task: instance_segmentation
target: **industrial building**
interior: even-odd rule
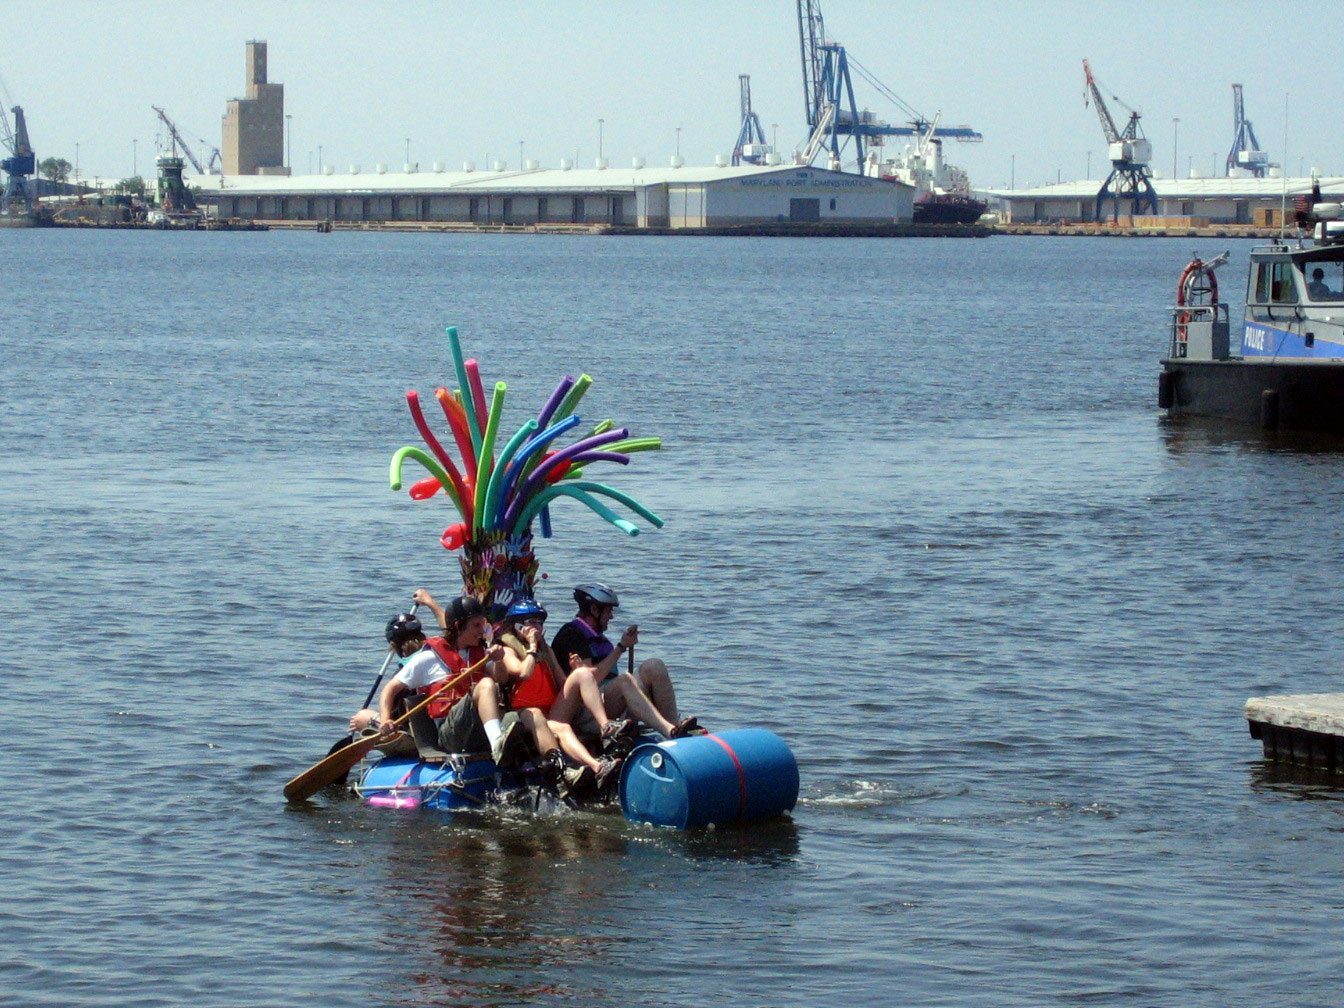
[[[246,97],[228,101],[222,124],[222,170],[225,175],[288,175],[284,154],[284,93],[282,84],[269,83],[267,76],[267,44],[263,41],[249,41],[246,46]]]
[[[893,181],[808,166],[747,164],[688,167],[647,168],[637,158],[630,168],[599,167],[578,170],[567,163],[549,170],[532,164],[523,170],[478,171],[466,164],[463,171],[419,170],[414,164],[395,174],[380,166],[367,173],[354,167],[347,173],[283,177],[227,173],[190,179],[201,191],[197,199],[214,206],[217,217],[251,220],[361,222],[434,222],[463,225],[595,225],[680,229],[787,223],[866,225],[909,222],[913,215],[914,187]]]
[[[1151,179],[1157,201],[1156,216],[1160,218],[1190,218],[1191,226],[1269,224],[1277,227],[1281,208],[1291,219],[1295,197],[1311,195],[1313,180],[1309,177],[1231,177],[1221,178]],[[1099,216],[1096,209],[1100,181],[1091,179],[1030,188],[989,190],[983,193],[1004,223],[1036,224],[1103,221],[1112,217],[1112,202],[1108,197]],[[1344,200],[1344,177],[1319,178],[1323,200],[1333,202]],[[1122,200],[1118,214],[1124,217],[1131,212]]]

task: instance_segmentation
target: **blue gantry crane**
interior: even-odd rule
[[[764,164],[770,151],[758,116],[752,109],[749,74],[739,74],[742,118],[739,134],[733,148],[732,163],[735,167],[744,162],[752,164]]]
[[[29,139],[23,109],[15,104],[10,110],[14,118],[12,129],[8,117],[0,106],[0,128],[4,129],[0,141],[9,156],[0,161],[0,168],[5,174],[3,191],[0,195],[0,214],[11,215],[32,213],[36,206],[35,195],[29,181],[36,171],[36,158]]]
[[[1132,214],[1147,212],[1154,215],[1158,213],[1157,196],[1151,182],[1151,172],[1148,166],[1152,156],[1151,143],[1143,137],[1139,123],[1141,114],[1130,108],[1113,95],[1112,99],[1130,111],[1130,118],[1123,132],[1117,129],[1085,58],[1083,64],[1086,82],[1085,105],[1091,100],[1099,117],[1107,143],[1112,169],[1098,192],[1096,199],[1095,219],[1101,221],[1104,202],[1109,198],[1112,202],[1112,217],[1118,217],[1121,201],[1129,200]]]
[[[799,31],[807,123],[811,133],[802,155],[802,163],[811,164],[823,148],[829,149],[831,166],[838,169],[842,163],[842,152],[853,140],[856,169],[862,173],[868,147],[880,147],[885,136],[914,137],[930,139],[950,138],[965,142],[983,141],[983,135],[967,126],[940,126],[902,101],[847,52],[844,46],[827,40],[819,0],[797,0]],[[872,112],[857,105],[850,69],[851,65],[862,78],[911,117],[908,124],[893,125],[877,120]]]
[[[1226,162],[1226,174],[1230,177],[1235,169],[1243,169],[1249,171],[1258,179],[1267,176],[1270,166],[1267,153],[1261,149],[1255,136],[1251,122],[1245,118],[1243,100],[1242,85],[1237,83],[1232,85],[1234,97],[1234,115],[1235,137]]]

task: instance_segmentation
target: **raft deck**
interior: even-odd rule
[[[1251,737],[1262,741],[1265,759],[1296,763],[1336,771],[1344,771],[1344,693],[1319,693],[1250,698],[1244,706]]]

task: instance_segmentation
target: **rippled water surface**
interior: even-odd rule
[[[1341,446],[1163,422],[1154,407],[1166,308],[1193,241],[1018,238],[954,241],[58,232],[0,232],[11,271],[0,295],[0,586],[7,700],[0,1001],[18,1005],[950,1005],[1330,1003],[1342,992],[1333,953],[1344,939],[1344,788],[1264,765],[1240,715],[1247,696],[1341,688]],[[445,324],[509,391],[505,427],[515,430],[564,374],[592,373],[584,419],[614,418],[666,443],[610,478],[668,519],[666,529],[628,540],[575,506],[556,508],[556,538],[541,544],[544,601],[560,614],[573,582],[598,576],[617,585],[647,653],[671,662],[684,708],[715,727],[762,725],[786,737],[800,761],[803,796],[791,820],[747,831],[686,835],[629,825],[615,815],[394,815],[332,796],[287,807],[280,786],[326,751],[378,672],[382,623],[420,585],[450,594],[456,562],[436,544],[449,511],[387,490],[389,455],[417,438],[402,396],[452,383]],[[1240,289],[1248,246],[1234,242],[1224,287]]]

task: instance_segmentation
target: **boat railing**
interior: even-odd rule
[[[1229,324],[1228,305],[1224,303],[1173,306],[1170,310],[1172,315],[1169,356],[1174,359],[1183,358],[1208,359],[1227,359]]]

